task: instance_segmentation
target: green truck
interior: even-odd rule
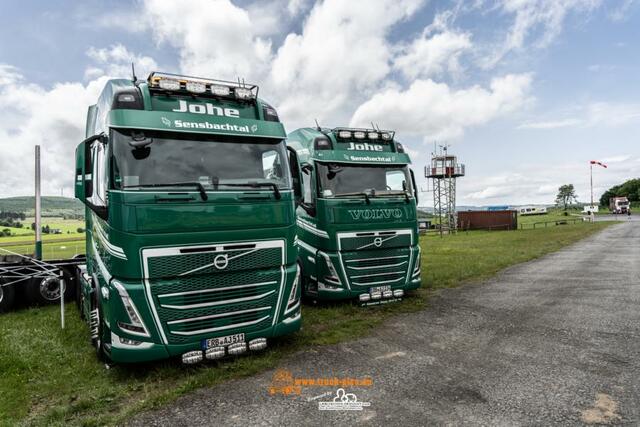
[[[85,139],[76,149],[75,195],[86,205],[87,263],[78,268],[79,306],[91,329],[92,339],[99,356],[115,362],[140,362],[179,356],[187,364],[265,349],[268,338],[292,333],[300,328],[300,269],[297,263],[295,205],[299,189],[294,188],[285,141],[286,134],[275,110],[258,97],[258,86],[155,72],[145,81],[118,79],[108,81],[96,104],[88,108]]]
[[[413,171],[409,169],[410,159],[401,143],[396,141],[394,132],[375,129],[333,128],[300,128],[287,136],[287,145],[297,154],[290,160],[299,166],[293,169],[294,181],[302,183],[301,201],[297,209],[297,243],[302,271],[303,296],[316,300],[356,299],[364,306],[396,301],[402,298],[407,290],[420,287],[420,248],[418,242],[418,226],[416,209],[418,197]]]

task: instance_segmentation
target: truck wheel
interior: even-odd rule
[[[14,301],[15,297],[15,291],[12,285],[5,286],[0,286],[0,313],[8,312],[13,306]]]
[[[27,298],[31,304],[38,305],[48,304],[59,301],[61,289],[59,276],[51,276],[44,278],[32,278],[26,286],[26,290]],[[65,282],[65,301],[68,301],[75,296],[75,292],[73,284],[68,274],[65,272],[63,277]]]

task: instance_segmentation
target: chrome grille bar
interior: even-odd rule
[[[347,268],[355,270],[365,270],[378,269],[396,267],[403,265],[408,263],[408,261],[403,261],[403,262],[392,264],[381,265],[367,266],[359,267],[351,266],[347,266]]]
[[[231,316],[239,314],[251,313],[261,311],[270,310],[273,308],[270,306],[266,307],[262,307],[251,309],[228,312],[210,315],[191,318],[169,321],[166,323],[170,325],[177,324],[186,323],[194,321],[205,320],[216,318],[222,318]]]
[[[177,335],[183,335],[187,336],[196,335],[213,332],[242,327],[254,325],[259,323],[271,317],[268,315],[261,318],[251,321],[234,324],[217,327],[185,332],[181,331],[174,331],[170,330],[169,333]]]
[[[206,289],[190,291],[181,292],[166,294],[158,295],[158,298],[162,298],[169,297],[190,295],[206,293],[222,291],[238,289],[253,287],[264,286],[277,284],[277,281],[270,281],[268,282],[263,282],[241,285],[232,286],[217,288]]]
[[[275,290],[272,290],[265,293],[258,295],[247,297],[238,298],[211,302],[186,305],[175,305],[161,304],[161,307],[182,310],[200,308],[216,306],[241,302],[246,302],[260,299],[275,293]]]
[[[406,273],[403,271],[391,271],[393,272],[388,272],[372,274],[360,275],[355,276],[351,276],[352,279],[355,279],[365,277],[384,276],[391,275],[400,274],[404,275]]]

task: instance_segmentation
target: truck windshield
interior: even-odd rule
[[[216,135],[185,134],[128,130],[112,130],[111,137],[112,144],[114,189],[141,189],[161,185],[193,183],[199,184],[207,190],[232,191],[261,189],[268,191],[291,188],[291,180],[286,161],[286,149],[283,140],[256,138],[235,138]]]
[[[316,163],[320,186],[321,197],[335,197],[355,195],[364,193],[370,195],[396,195],[404,197],[407,193],[411,194],[411,182],[407,165],[361,165],[341,163]]]

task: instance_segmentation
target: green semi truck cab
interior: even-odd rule
[[[396,301],[402,298],[407,290],[420,287],[420,252],[416,209],[418,195],[413,172],[409,169],[410,159],[401,143],[396,141],[394,132],[375,129],[333,128],[300,128],[287,136],[287,146],[296,152],[289,161],[299,165],[293,171],[294,179],[302,185],[301,202],[297,209],[297,243],[302,271],[303,295],[316,300],[357,299],[363,306]]]
[[[139,362],[180,356],[185,364],[266,348],[268,338],[292,333],[300,328],[300,274],[294,242],[296,232],[294,188],[285,143],[286,133],[274,108],[259,98],[256,85],[153,72],[145,82],[122,79],[108,81],[96,104],[88,108],[86,139],[76,148],[75,195],[86,205],[87,263],[78,270],[81,312],[88,321],[98,354],[116,362]]]

